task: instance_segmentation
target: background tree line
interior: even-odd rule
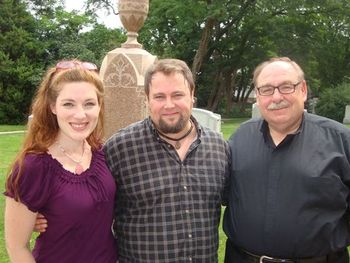
[[[126,38],[121,29],[109,29],[102,25],[97,23],[94,13],[88,10],[81,14],[65,11],[63,7],[63,1],[51,0],[33,0],[29,1],[13,0],[0,0],[0,124],[19,124],[26,121],[31,100],[34,92],[45,70],[59,60],[65,58],[77,58],[82,60],[94,62],[99,66],[107,52],[119,46]]]
[[[253,89],[251,82],[253,68],[262,61],[272,56],[287,56],[297,61],[304,69],[309,86],[310,98],[318,97],[317,113],[342,121],[345,105],[350,103],[350,0],[180,0],[150,0],[150,11],[144,26],[140,32],[139,40],[149,52],[160,57],[172,57],[185,60],[191,67],[196,80],[198,102],[197,106],[221,113],[225,116],[235,116],[247,114],[246,107],[249,95]],[[94,14],[97,9],[106,8],[113,12],[114,0],[86,0],[86,12],[82,14],[64,11],[62,2],[49,0],[35,0],[29,1],[1,0],[0,5],[0,117],[1,123],[17,123],[25,120],[29,104],[35,88],[44,70],[55,61],[62,58],[74,57],[99,63],[107,52],[119,46],[126,39],[122,30],[111,30],[97,23]]]

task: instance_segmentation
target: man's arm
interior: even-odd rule
[[[42,214],[38,213],[37,214],[37,215],[33,231],[36,232],[42,233],[45,232],[48,226],[48,224],[47,220]]]

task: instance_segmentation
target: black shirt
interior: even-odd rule
[[[228,206],[225,212],[224,223],[224,231],[234,244],[246,250],[256,254],[284,258],[295,258],[324,255],[345,247],[350,243],[349,214],[350,158],[350,130],[340,123],[315,115],[305,113],[302,124],[297,132],[287,136],[276,148],[269,134],[267,123],[261,119],[253,119],[243,124],[229,140],[229,144],[232,155],[232,165],[231,188],[228,195]]]

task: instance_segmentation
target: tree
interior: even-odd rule
[[[116,1],[106,0],[87,0],[86,3],[87,10],[91,12],[94,12],[99,9],[105,9],[111,12],[116,15],[118,15],[118,13],[116,9],[115,10],[114,2]]]
[[[319,100],[316,107],[316,113],[323,116],[333,119],[339,122],[343,122],[345,111],[346,106],[350,104],[350,82],[345,82],[332,89],[327,89],[321,92]]]
[[[325,78],[341,81],[349,72],[348,54],[349,49],[349,1],[320,1],[253,0],[239,1],[235,0],[201,1],[171,1],[151,0],[150,13],[141,34],[141,38],[147,49],[161,57],[170,56],[184,59],[191,66],[196,79],[197,93],[199,106],[229,114],[234,104],[244,104],[253,88],[251,84],[251,75],[255,66],[262,61],[272,56],[289,56],[301,64],[310,80],[311,88],[317,90],[316,85],[326,83],[322,70],[329,70],[325,64],[329,61],[333,62],[331,71],[332,77]],[[323,51],[328,59],[331,54],[338,54],[329,60],[320,61],[319,55]],[[336,26],[336,33],[332,30],[331,26]],[[336,40],[335,45],[331,46],[332,40]]]
[[[228,115],[237,107],[243,111],[249,95],[254,89],[251,82],[253,69],[262,61],[272,56],[288,56],[298,62],[305,71],[310,90],[311,97],[318,96],[324,89],[332,89],[350,77],[350,0],[316,0],[312,1],[262,0],[151,0],[149,16],[140,32],[139,41],[144,45],[145,49],[161,58],[170,57],[182,59],[190,65],[196,81],[197,106]],[[8,4],[6,8],[0,10],[0,19],[1,31],[6,33],[0,36],[1,53],[3,69],[8,66],[15,67],[16,60],[21,58],[21,65],[27,61],[31,62],[33,70],[42,70],[59,59],[75,57],[93,61],[99,64],[106,52],[119,46],[126,38],[121,30],[110,30],[97,24],[96,19],[92,11],[96,8],[110,8],[115,3],[109,0],[86,0],[87,11],[82,14],[64,11],[60,1],[46,0],[26,0],[31,6],[32,13],[12,15],[8,8],[16,8]],[[0,94],[4,96],[6,90],[14,82],[3,82]],[[6,1],[0,3],[0,7],[10,2],[16,7],[19,2],[23,7],[23,1]],[[30,82],[27,86],[31,91],[34,87]],[[23,22],[27,17],[31,17],[29,23]],[[5,69],[0,74],[5,74]]]
[[[28,109],[30,102],[31,95],[37,82],[38,78],[42,71],[42,67],[39,62],[44,56],[43,44],[38,40],[38,36],[35,31],[36,26],[36,22],[32,15],[26,10],[27,6],[20,1],[8,0],[0,1],[0,27],[1,31],[0,38],[0,118],[3,123],[21,123],[27,118],[23,109]]]
[[[68,12],[63,9],[62,5],[50,0],[42,1],[26,1],[5,0],[0,3],[0,96],[0,119],[2,123],[12,124],[23,123],[27,119],[29,108],[33,94],[45,70],[59,60],[77,58],[82,60],[94,62],[99,65],[107,52],[120,45],[125,39],[123,32],[117,29],[113,30],[97,23],[95,15],[88,13],[79,14],[75,12]]]
[[[88,49],[92,51],[95,57],[96,58],[92,61],[96,61],[100,65],[105,55],[110,51],[116,48],[122,46],[120,45],[126,41],[126,36],[121,29],[108,29],[103,25],[95,24],[93,29],[82,34],[80,39],[81,45],[85,46]]]

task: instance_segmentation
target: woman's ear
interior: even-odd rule
[[[51,104],[50,107],[52,113],[56,115],[56,108],[55,104]]]

